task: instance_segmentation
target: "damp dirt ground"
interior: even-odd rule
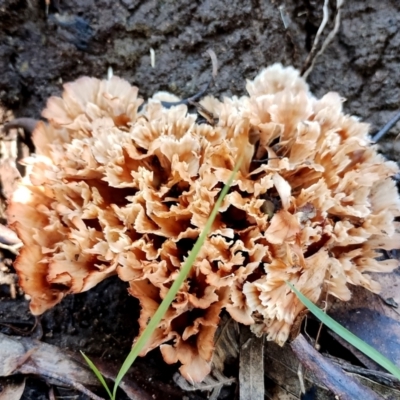
[[[245,94],[246,79],[251,79],[264,67],[277,62],[301,69],[310,50],[322,18],[322,2],[314,0],[202,0],[144,0],[52,0],[47,18],[44,0],[0,0],[0,103],[17,117],[39,118],[48,96],[61,94],[63,84],[84,75],[106,78],[108,68],[112,66],[113,72],[139,87],[141,96],[147,98],[157,91],[165,90],[182,97],[194,95],[210,77],[210,60],[204,54],[210,47],[217,54],[219,71],[215,84],[208,92],[218,97]],[[344,110],[371,124],[371,133],[375,132],[399,111],[400,100],[400,4],[397,0],[350,0],[344,2],[340,28],[332,43],[318,59],[308,79],[312,91],[319,97],[329,91],[339,92],[346,100]],[[116,279],[108,279],[89,292],[67,298],[41,318],[42,340],[76,352],[80,350],[120,366],[137,332],[138,303],[127,295],[126,286]],[[206,394],[185,393],[174,385],[172,377],[178,366],[165,366],[158,352],[154,350],[148,357],[139,361],[135,377],[140,385],[157,399],[206,398]],[[22,293],[12,300],[6,287],[0,287],[0,322],[28,330],[35,323]],[[400,141],[394,141],[400,129],[400,124],[381,142],[382,152],[390,159],[398,161]],[[47,399],[49,390],[47,384],[30,378],[23,399]],[[330,1],[330,19],[322,40],[333,27],[336,2]],[[219,398],[235,398],[235,387],[224,391]],[[11,328],[1,325],[0,330],[8,334],[16,334]],[[150,48],[155,51],[155,67],[151,66]],[[12,255],[4,250],[3,259],[12,259]]]

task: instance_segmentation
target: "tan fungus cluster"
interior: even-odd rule
[[[248,96],[222,100],[206,96],[200,104],[216,118],[215,126],[203,122],[184,105],[164,108],[156,96],[144,105],[137,88],[116,76],[107,81],[85,77],[66,85],[62,98],[51,97],[43,114],[49,123],[40,123],[32,137],[38,153],[25,161],[30,170],[13,196],[9,209],[9,221],[25,244],[15,264],[23,288],[31,297],[31,311],[39,315],[56,304],[67,294],[86,291],[114,273],[129,284],[129,292],[141,303],[140,330],[144,329],[178,274],[187,255],[204,227],[218,196],[242,153],[244,160],[207,239],[186,281],[143,353],[159,346],[166,363],[182,363],[180,371],[187,379],[199,382],[209,373],[214,347],[214,336],[223,308],[239,323],[251,325],[255,333],[265,332],[270,340],[284,344],[296,317],[304,308],[285,283],[289,280],[312,301],[317,302],[324,292],[343,300],[350,300],[349,284],[362,286],[374,292],[380,291],[367,272],[388,272],[397,266],[397,260],[377,261],[381,249],[398,248],[399,236],[394,218],[400,215],[400,203],[395,184],[390,177],[398,171],[396,164],[385,160],[370,143],[367,125],[342,112],[342,99],[337,93],[329,93],[320,99],[313,97],[296,70],[276,64],[266,69],[247,85]]]

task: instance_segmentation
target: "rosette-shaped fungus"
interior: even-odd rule
[[[141,304],[140,329],[144,329],[178,274],[185,258],[204,227],[219,194],[241,155],[243,162],[191,272],[143,353],[159,346],[167,363],[181,362],[181,373],[189,380],[200,381],[209,373],[214,346],[214,336],[222,309],[226,309],[235,320],[252,326],[255,333],[265,332],[270,340],[283,344],[297,315],[304,308],[285,283],[289,281],[315,303],[324,291],[344,300],[350,299],[349,284],[362,286],[375,292],[380,288],[367,273],[371,271],[389,271],[398,265],[396,260],[377,261],[379,250],[397,248],[399,236],[393,219],[400,214],[400,203],[395,185],[390,176],[397,172],[397,166],[378,155],[368,138],[368,126],[342,113],[342,99],[334,92],[316,100],[296,70],[275,64],[246,85],[250,96],[219,101],[211,97],[204,98],[201,105],[215,116],[215,124],[203,123],[182,104],[168,109],[153,98],[139,111],[142,100],[137,98],[137,90],[116,76],[107,82],[86,77],[66,85],[63,98],[51,98],[43,114],[50,124],[40,123],[32,136],[38,153],[26,161],[31,170],[13,196],[9,209],[10,222],[25,245],[15,264],[23,288],[31,297],[31,311],[40,314],[60,301],[65,294],[87,290],[113,273],[129,283],[129,291]]]

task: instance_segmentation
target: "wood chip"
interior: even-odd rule
[[[241,330],[240,341],[241,345],[240,354],[240,367],[239,374],[240,396],[240,400],[264,400],[264,359],[263,355],[264,337],[258,337],[253,334],[247,326],[241,326]]]

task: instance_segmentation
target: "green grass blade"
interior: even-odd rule
[[[333,331],[349,343],[369,357],[384,368],[391,373],[398,379],[400,379],[400,368],[399,368],[370,345],[366,343],[330,317],[319,308],[305,296],[294,287],[290,282],[286,282],[305,306],[323,323]]]
[[[101,373],[92,361],[81,351],[80,351],[86,362],[92,370],[96,376],[107,392],[111,400],[114,400],[113,394],[111,392],[104,378]]]
[[[113,395],[115,396],[117,388],[119,385],[123,377],[127,372],[151,336],[171,304],[175,297],[177,292],[186,278],[204,242],[218,213],[224,197],[227,194],[235,176],[239,169],[243,158],[240,158],[230,176],[228,181],[222,190],[207,221],[203,231],[199,237],[185,262],[178,276],[169,290],[166,296],[140,337],[139,337],[131,351],[125,360],[119,372],[114,385]]]

